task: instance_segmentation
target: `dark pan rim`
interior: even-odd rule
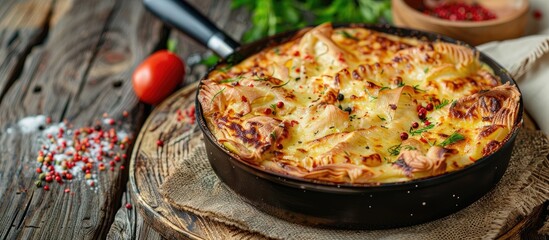
[[[231,163],[252,174],[265,179],[284,185],[304,189],[330,192],[347,193],[354,193],[368,191],[386,191],[408,189],[430,186],[444,183],[460,177],[491,162],[500,160],[493,156],[505,149],[513,146],[514,140],[522,123],[523,107],[522,93],[512,76],[499,64],[491,58],[470,45],[443,35],[428,32],[405,28],[401,28],[388,25],[350,24],[343,24],[341,25],[334,25],[334,28],[343,27],[361,27],[389,34],[405,37],[412,37],[432,41],[440,41],[452,43],[468,47],[479,54],[480,61],[490,66],[503,83],[509,82],[518,89],[521,94],[519,102],[519,111],[515,120],[515,125],[505,140],[498,149],[487,156],[480,158],[476,162],[466,166],[458,170],[434,176],[416,179],[408,181],[381,183],[337,183],[297,177],[267,170],[258,166],[239,159],[239,156],[231,152],[221,145],[209,129],[202,113],[202,108],[198,99],[198,95],[202,86],[202,81],[218,66],[230,62],[235,63],[260,51],[269,47],[273,44],[279,44],[289,40],[297,31],[291,31],[272,36],[240,47],[226,59],[221,61],[215,66],[209,69],[207,74],[201,79],[197,89],[195,101],[197,119],[200,127],[206,138],[205,141],[209,141],[220,151],[225,154]],[[226,159],[218,159],[222,162]]]

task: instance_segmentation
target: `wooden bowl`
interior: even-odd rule
[[[392,0],[392,10],[394,23],[398,26],[439,33],[465,42],[473,45],[477,45],[491,41],[502,40],[520,37],[524,34],[527,22],[527,13],[529,8],[529,4],[528,0],[471,0],[461,1],[471,4],[475,2],[480,4],[496,15],[496,19],[476,22],[468,21],[453,21],[442,19],[424,14],[419,9],[425,6],[424,0]]]

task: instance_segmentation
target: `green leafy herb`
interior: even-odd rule
[[[231,78],[225,79],[220,81],[220,83],[229,83],[236,82],[240,81],[243,77],[244,76],[240,75],[239,76]]]
[[[400,88],[401,87],[405,86],[405,83],[403,82],[399,82],[397,86],[398,87]]]
[[[219,62],[220,58],[216,55],[212,55],[214,54],[207,56],[207,57],[202,59],[200,62],[200,64],[202,64],[209,68],[213,67],[213,66]]]
[[[425,69],[424,67],[424,72],[426,75],[429,71],[429,68],[427,67]]]
[[[444,147],[465,139],[466,138],[462,135],[456,132],[452,133],[447,139],[440,143],[439,146]]]
[[[419,129],[415,130],[414,130],[411,128],[409,132],[412,136],[418,135],[431,129],[434,128],[435,125],[432,123],[429,124],[429,125]]]
[[[400,154],[401,146],[401,144],[397,144],[399,145],[395,145],[388,148],[388,151],[391,156],[396,156]]]
[[[404,145],[398,144],[399,145],[395,145],[388,148],[388,151],[391,156],[397,156],[399,155],[401,150],[403,149],[408,150],[417,150],[417,148],[413,146],[408,145]]]
[[[349,117],[351,122],[352,121],[356,118],[356,115],[350,115]]]
[[[419,85],[414,85],[413,87],[415,91],[421,92],[425,92],[425,90],[419,88]]]
[[[258,77],[251,80],[258,81],[266,81],[270,79],[269,77]]]
[[[366,94],[369,96],[370,100],[371,101],[375,100],[379,97],[371,95],[367,89],[365,89]]]
[[[272,114],[275,115],[276,115],[276,111],[277,107],[276,104],[270,104],[269,106],[272,110]]]
[[[343,0],[326,1],[310,0],[263,0],[259,1],[255,0],[232,0],[232,8],[245,7],[250,11],[252,27],[244,34],[242,38],[244,42],[250,42],[262,38],[266,36],[293,29],[301,28],[305,26],[327,22],[342,23],[350,23],[354,22],[369,23],[388,23],[392,22],[391,9],[391,0],[359,0],[355,1]]]
[[[386,119],[385,118],[380,116],[381,115],[377,115],[378,118],[382,121],[386,121]]]
[[[226,73],[230,70],[229,69],[233,67],[233,66],[232,64],[228,64],[224,66],[217,69],[221,72]]]
[[[389,87],[385,86],[383,87],[379,90],[380,92],[384,90],[391,89]]]
[[[276,131],[275,133],[274,131],[270,133],[270,136],[272,140],[276,140],[277,138]]]
[[[450,103],[451,102],[447,99],[443,99],[440,103],[441,104],[436,105],[435,108],[435,109],[439,110],[437,109],[441,109]]]
[[[290,80],[289,80],[284,83],[280,85],[272,86],[273,90],[275,88],[279,88],[284,86],[290,82]]]
[[[178,42],[177,39],[173,39],[171,38],[167,40],[167,44],[166,46],[168,51],[174,53],[176,53],[177,47]]]
[[[457,103],[457,100],[454,100],[451,105],[451,108],[454,108]]]
[[[340,31],[341,34],[346,38],[351,39],[356,41],[360,40],[346,31]]]
[[[406,145],[402,147],[406,150],[417,150],[417,148],[413,146],[407,145]]]
[[[211,104],[213,104],[214,99],[226,89],[224,88],[222,89],[215,94],[214,95],[211,100]]]

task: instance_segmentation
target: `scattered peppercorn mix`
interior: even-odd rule
[[[126,151],[131,141],[131,136],[125,131],[122,123],[104,114],[101,121],[97,121],[94,126],[90,126],[75,128],[67,121],[57,124],[51,124],[51,118],[46,118],[44,130],[42,136],[38,139],[43,143],[37,153],[37,166],[35,170],[39,175],[35,183],[36,187],[41,187],[46,191],[50,190],[53,184],[59,184],[66,194],[71,192],[70,188],[68,184],[74,181],[83,181],[94,190],[98,187],[99,174],[108,171],[124,170],[123,160],[127,159],[127,155]],[[126,118],[129,115],[125,111],[122,117]]]

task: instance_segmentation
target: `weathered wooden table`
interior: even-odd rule
[[[124,206],[132,201],[127,191],[128,169],[99,174],[101,186],[92,191],[85,181],[71,181],[69,194],[63,192],[64,187],[52,186],[49,192],[36,187],[34,183],[38,176],[36,170],[39,132],[23,133],[10,130],[17,127],[17,122],[24,117],[39,115],[51,116],[52,122],[67,120],[76,126],[90,126],[105,113],[129,126],[135,137],[152,108],[138,101],[132,90],[131,75],[136,65],[153,51],[164,47],[168,38],[178,39],[179,43],[177,53],[188,60],[186,85],[196,80],[207,70],[204,66],[197,64],[197,56],[202,56],[208,51],[182,34],[169,28],[145,11],[139,0],[4,0],[0,6],[0,219],[0,238],[5,239],[23,238],[60,239],[96,239],[100,238],[125,239],[158,239],[163,237],[148,224],[135,208],[128,209]],[[231,10],[229,1],[193,0],[191,3],[212,19],[235,39],[239,38],[248,25],[248,13],[242,9]],[[121,165],[128,166],[128,161],[122,161]],[[123,117],[125,110],[130,116]]]
[[[181,34],[171,30],[145,10],[140,0],[4,0],[0,6],[0,215],[0,239],[24,238],[67,239],[129,238],[153,239],[162,238],[137,213],[136,209],[125,209],[125,203],[131,200],[125,192],[127,187],[128,171],[115,171],[100,175],[101,187],[94,191],[83,181],[73,181],[70,185],[71,194],[65,194],[62,187],[52,186],[49,192],[33,185],[39,174],[35,172],[37,155],[40,144],[35,141],[39,136],[38,132],[26,134],[10,132],[21,118],[37,115],[51,116],[52,122],[59,122],[66,119],[76,126],[90,126],[105,113],[114,118],[129,124],[134,136],[138,134],[141,125],[150,111],[151,107],[139,102],[132,90],[131,75],[136,65],[152,52],[165,46],[167,38],[175,38],[179,40],[177,53],[186,59],[193,55],[206,53],[206,49]],[[245,11],[230,11],[230,1],[195,0],[190,2],[213,19],[220,26],[238,38],[245,29],[247,16]],[[188,69],[187,83],[194,81],[206,70],[204,66],[192,65]],[[129,112],[130,116],[122,118],[123,111]]]

